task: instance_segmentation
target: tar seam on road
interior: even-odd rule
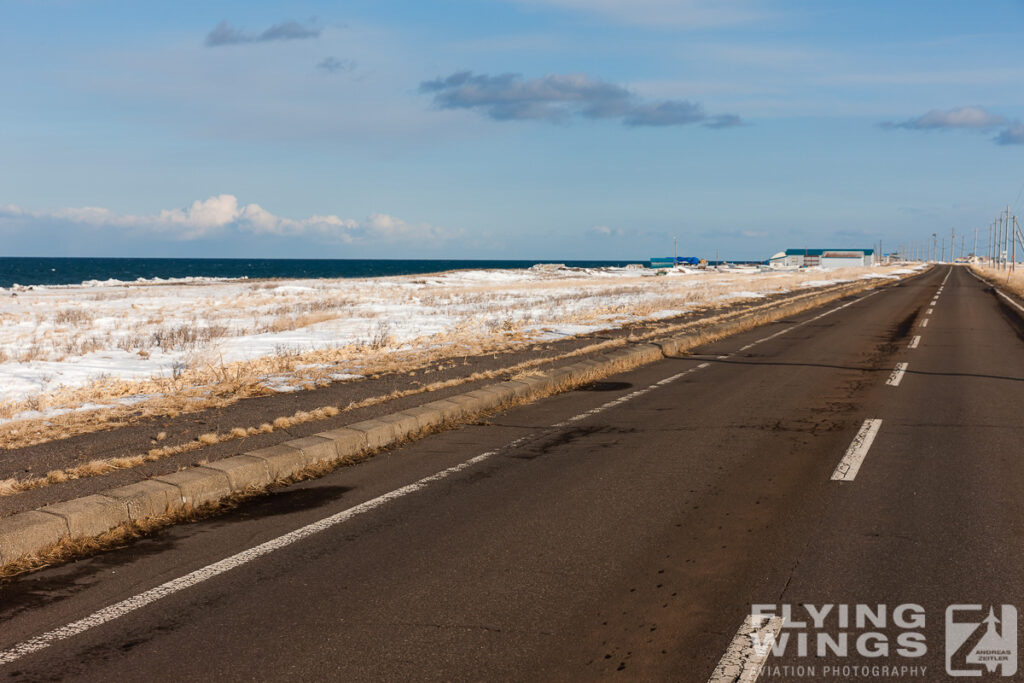
[[[908,367],[908,363],[902,362],[898,363],[886,382],[888,386],[898,387],[901,382]]]
[[[916,349],[920,343],[921,337],[920,335],[915,335],[912,339],[908,345],[908,349]]]
[[[875,438],[882,423],[882,419],[867,419],[857,433],[831,477],[832,481],[853,481]]]
[[[751,614],[746,617],[709,679],[707,683],[753,683],[759,676],[783,624],[781,617],[756,614]]]

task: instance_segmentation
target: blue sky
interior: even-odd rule
[[[94,2],[83,0],[1,0],[0,69],[4,92],[0,123],[0,255],[627,259],[669,254],[676,235],[683,254],[761,259],[784,247],[891,245],[956,230],[983,233],[1002,206],[1024,207],[1024,6],[1021,2],[932,0],[927,2],[720,0],[481,0],[313,2]]]

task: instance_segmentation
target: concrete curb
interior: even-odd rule
[[[325,467],[358,460],[375,451],[407,441],[459,421],[554,393],[682,353],[690,348],[817,307],[847,296],[893,282],[864,281],[795,303],[788,302],[683,334],[602,354],[598,359],[581,361],[560,368],[499,383],[381,417],[279,444],[104,492],[9,516],[0,520],[0,567],[16,562],[30,562],[63,541],[96,537],[123,525],[180,513],[189,509],[216,504],[237,494],[265,490],[271,485]]]

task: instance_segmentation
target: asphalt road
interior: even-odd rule
[[[964,614],[966,646],[953,646],[953,668],[981,672],[967,657],[986,629],[970,625],[1005,604],[1024,607],[1022,422],[1024,358],[1018,314],[963,268],[940,267],[900,284],[717,342],[686,358],[668,360],[427,439],[257,501],[216,519],[175,528],[117,551],[24,577],[0,587],[0,676],[18,680],[564,680],[595,679],[699,681],[738,680],[743,667],[761,680],[945,680],[948,605],[980,604]],[[787,650],[770,656],[749,647],[744,622]],[[756,605],[792,606],[792,621],[750,617]],[[840,622],[838,606],[868,606],[875,620]],[[819,625],[798,623],[823,605],[835,605]],[[845,644],[817,651],[820,637]],[[806,657],[795,646],[801,633],[809,640]],[[993,633],[1008,633],[1009,617]]]

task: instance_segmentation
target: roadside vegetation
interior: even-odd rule
[[[1008,290],[1021,297],[1024,298],[1024,266],[1010,270],[1001,270],[992,266],[975,264],[970,267],[979,274],[993,282],[997,282]]]
[[[434,275],[348,280],[158,283],[98,283],[92,286],[0,289],[0,447],[14,448],[154,416],[173,416],[268,393],[295,390],[386,373],[422,374],[471,355],[504,352],[540,342],[643,321],[666,318],[735,301],[864,277],[887,276],[897,269],[850,269],[828,272],[693,272],[656,277],[652,272],[627,269],[544,269],[527,271],[459,271]]]

